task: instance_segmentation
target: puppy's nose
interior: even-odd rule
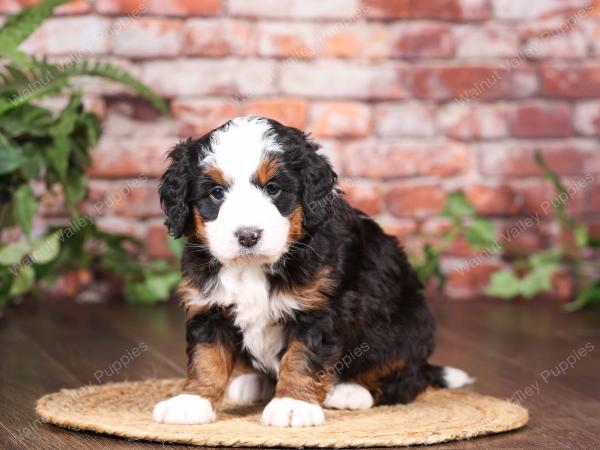
[[[254,246],[259,240],[262,234],[263,230],[253,227],[242,227],[237,230],[234,234],[237,238],[240,245],[244,246],[249,248]]]

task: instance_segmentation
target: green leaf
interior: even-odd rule
[[[59,180],[64,182],[66,178],[68,168],[70,147],[70,142],[67,136],[55,136],[52,141],[52,145],[47,149],[47,157],[48,161],[54,169]]]
[[[27,142],[24,147],[24,154],[26,158],[20,169],[22,174],[28,180],[32,180],[37,178],[44,165],[45,162],[39,148],[35,147],[37,146],[31,142]]]
[[[485,295],[506,299],[514,298],[520,294],[521,281],[513,271],[509,269],[505,269],[496,272],[492,274],[489,285],[485,288]]]
[[[521,294],[526,298],[530,299],[545,291],[550,291],[552,288],[552,274],[558,269],[558,265],[548,264],[534,268],[525,276],[521,280],[520,286]]]
[[[31,256],[34,262],[38,264],[45,264],[53,260],[58,256],[60,249],[60,244],[59,233],[56,232],[32,242],[32,249]]]
[[[13,145],[4,135],[0,133],[0,175],[10,173],[16,170],[26,162],[22,149]]]
[[[72,171],[69,176],[64,186],[66,205],[72,216],[76,214],[74,207],[84,198],[87,190],[87,177],[83,173],[76,171]]]
[[[180,280],[180,274],[177,272],[171,272],[166,274],[151,276],[146,278],[141,282],[128,283],[125,288],[125,294],[129,302],[141,304],[153,303],[158,301],[165,300],[169,297],[172,290]]]
[[[475,248],[489,248],[497,246],[496,239],[496,233],[494,225],[491,221],[483,218],[475,218],[465,231],[465,236],[471,246]]]
[[[186,244],[186,240],[182,238],[178,239],[174,239],[171,235],[168,235],[167,240],[167,244],[169,249],[175,256],[179,258],[181,257]]]
[[[575,227],[573,232],[576,244],[581,248],[586,248],[589,244],[590,238],[589,233],[587,228],[584,224],[580,224]]]
[[[14,209],[13,209],[15,221],[20,225],[26,235],[29,236],[31,229],[31,223],[37,211],[37,202],[30,187],[27,185],[22,185],[14,194]]]
[[[78,119],[79,111],[82,107],[81,100],[81,93],[76,93],[71,96],[68,103],[58,116],[58,119],[54,125],[48,129],[49,133],[56,137],[65,137],[71,134]]]
[[[0,264],[8,266],[18,264],[23,258],[30,250],[29,244],[22,242],[16,242],[18,243],[9,244],[1,248],[0,249]]]
[[[28,266],[24,266],[18,273],[15,277],[12,284],[11,289],[9,293],[10,296],[17,296],[29,292],[33,288],[35,280],[35,272],[32,267]]]
[[[475,209],[470,202],[466,196],[462,191],[454,191],[448,195],[444,208],[441,213],[442,216],[449,217],[454,219],[458,219],[467,216],[473,216],[475,213]]]
[[[575,299],[575,300],[565,305],[564,304],[564,309],[569,312],[577,311],[587,306],[600,304],[600,282],[597,282],[596,284],[586,289],[580,293]]]

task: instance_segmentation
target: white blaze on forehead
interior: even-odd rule
[[[258,168],[263,155],[268,152],[278,152],[282,150],[272,137],[267,137],[266,134],[271,128],[266,120],[253,117],[240,117],[232,120],[228,127],[215,133],[212,138],[211,145],[212,151],[202,162],[218,167],[223,173],[226,179],[234,181],[249,181]]]

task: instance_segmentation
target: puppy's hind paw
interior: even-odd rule
[[[274,386],[272,382],[265,377],[255,373],[241,375],[232,380],[228,388],[227,394],[228,399],[238,404],[250,404],[267,400],[273,397],[274,391]]]
[[[200,424],[213,422],[216,418],[214,410],[210,401],[198,395],[185,394],[181,394],[174,397],[156,404],[153,411],[153,419],[155,422],[172,424]]]

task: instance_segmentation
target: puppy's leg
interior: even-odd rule
[[[216,417],[215,411],[222,398],[234,364],[235,332],[229,327],[227,318],[220,309],[197,313],[187,322],[188,379],[184,385],[182,393],[155,405],[153,415],[155,421],[165,423],[188,424],[198,424],[214,421]]]
[[[275,397],[265,408],[262,415],[263,424],[282,427],[299,427],[320,425],[324,423],[325,418],[321,405],[333,383],[333,377],[326,371],[315,372],[310,368],[309,351],[300,341],[292,341],[282,359],[279,378],[276,388]]]

